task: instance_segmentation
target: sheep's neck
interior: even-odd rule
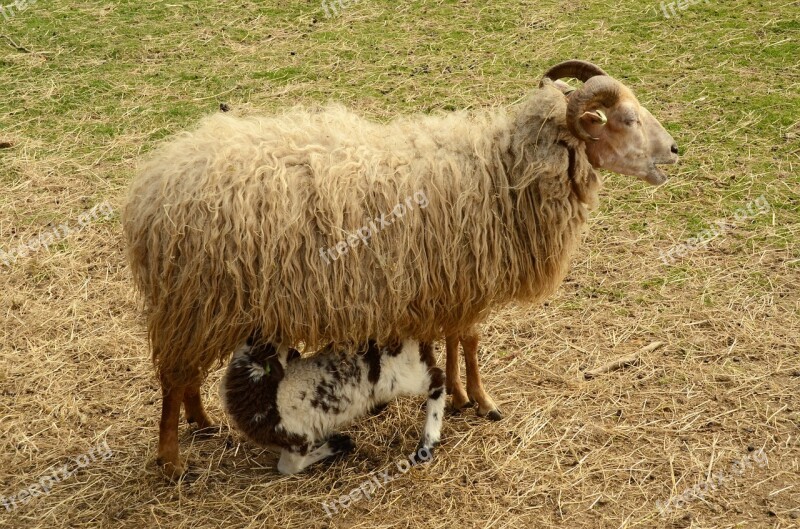
[[[502,246],[505,276],[498,283],[500,301],[541,301],[553,293],[563,281],[587,220],[589,210],[596,202],[599,181],[582,150],[583,144],[571,137],[558,118],[564,115],[566,109],[562,98],[553,98],[549,109],[545,102],[530,100],[524,103],[512,117],[508,148],[504,149],[505,157],[503,165],[506,170],[497,186],[497,222],[507,223],[510,228]]]

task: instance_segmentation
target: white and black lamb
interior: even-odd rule
[[[350,350],[329,346],[309,358],[301,358],[296,350],[283,347],[279,349],[268,343],[256,343],[251,339],[236,351],[226,370],[220,389],[223,405],[233,425],[254,443],[264,446],[276,446],[282,449],[277,469],[284,474],[296,473],[323,459],[349,451],[354,447],[350,437],[338,433],[339,429],[399,396],[410,395],[427,395],[426,419],[417,452],[423,460],[431,459],[434,445],[439,443],[445,402],[444,374],[436,365],[431,346],[408,339],[393,345],[379,346],[373,341],[358,349]]]

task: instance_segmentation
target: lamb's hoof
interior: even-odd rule
[[[432,461],[434,457],[434,446],[439,444],[438,442],[433,446],[425,446],[422,444],[418,444],[415,454],[415,458],[416,464],[424,464],[428,463]]]
[[[336,454],[344,454],[352,452],[355,448],[355,444],[351,437],[345,434],[337,434],[330,436],[327,442],[332,450]]]

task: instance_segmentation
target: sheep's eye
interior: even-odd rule
[[[629,117],[624,120],[624,123],[629,126],[632,126],[638,123],[639,122],[638,118],[634,116],[635,117]]]

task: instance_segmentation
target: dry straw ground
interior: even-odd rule
[[[685,154],[666,185],[656,190],[627,178],[608,175],[601,202],[564,288],[544,307],[509,307],[494,313],[486,326],[481,360],[486,384],[507,415],[503,422],[489,423],[469,413],[448,418],[436,462],[401,475],[373,496],[328,519],[321,506],[358,486],[372,471],[389,469],[415,446],[422,416],[419,401],[401,401],[349,430],[360,446],[354,456],[294,477],[280,477],[274,472],[275,455],[244,443],[225,427],[219,436],[199,440],[183,425],[180,441],[193,469],[192,480],[172,486],[161,479],[153,463],[160,395],[150,367],[140,310],[123,257],[117,213],[0,269],[0,447],[0,496],[12,496],[106,439],[114,456],[97,460],[51,488],[50,494],[0,512],[0,527],[293,527],[759,528],[800,526],[800,328],[800,246],[798,1],[699,1],[666,21],[654,0],[479,2],[362,0],[328,19],[317,2],[88,2],[66,2],[39,2],[0,23],[0,250],[7,251],[62,222],[74,227],[80,213],[106,200],[118,211],[138,157],[225,101],[241,114],[324,100],[343,101],[380,120],[394,114],[511,103],[534,86],[545,67],[571,56],[593,60],[628,84],[673,133]],[[763,194],[771,211],[734,224],[724,235],[667,266],[657,260],[660,252],[689,238]],[[728,475],[725,485],[661,518],[656,506],[720,471]],[[635,351],[654,340],[666,346],[642,355],[638,364],[584,381],[581,372]],[[734,475],[730,464],[762,448],[769,462]],[[221,419],[214,376],[206,390],[212,413]]]

